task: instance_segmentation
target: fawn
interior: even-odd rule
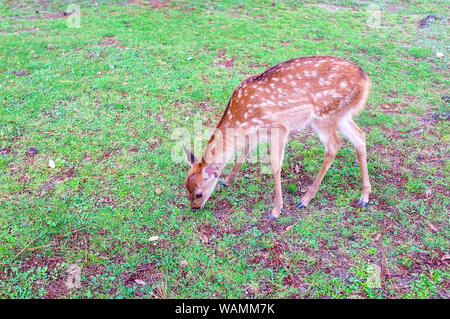
[[[261,142],[270,142],[270,160],[274,181],[274,206],[268,220],[279,218],[283,204],[280,175],[285,145],[290,133],[309,127],[317,134],[325,149],[324,159],[320,171],[310,187],[296,207],[305,208],[314,196],[324,176],[341,145],[337,130],[350,141],[355,149],[362,176],[362,193],[358,204],[364,207],[368,205],[371,189],[367,166],[365,133],[353,122],[352,117],[364,108],[371,85],[369,77],[360,67],[341,58],[332,56],[311,56],[297,58],[277,64],[260,74],[247,78],[236,87],[222,117],[205,148],[202,156],[199,161],[192,152],[183,147],[187,160],[191,167],[186,180],[187,196],[193,210],[201,209],[209,198],[218,181],[224,166],[234,157],[235,151],[244,150],[225,181],[225,185],[231,184],[249,153]]]

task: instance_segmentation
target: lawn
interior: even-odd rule
[[[0,6],[0,298],[449,298],[450,275],[449,180],[449,34],[447,1],[230,1],[54,1],[4,0]],[[208,138],[208,131],[218,122],[235,86],[245,78],[289,58],[320,54],[337,55],[358,63],[371,77],[373,84],[367,107],[355,120],[366,133],[369,171],[373,191],[369,208],[358,208],[361,185],[360,172],[353,147],[346,141],[326,175],[315,198],[304,211],[294,208],[320,169],[324,149],[315,136],[307,131],[290,138],[283,166],[282,181],[285,205],[280,220],[266,220],[272,206],[272,178],[260,163],[246,163],[233,186],[214,193],[202,211],[190,212],[184,186],[188,166],[183,160],[181,146],[184,141],[200,153]],[[431,14],[442,15],[422,28],[419,21]],[[201,124],[205,134],[193,131],[194,124]],[[79,8],[80,20],[69,13]]]

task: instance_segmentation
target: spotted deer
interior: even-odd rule
[[[277,64],[260,74],[247,78],[237,86],[200,159],[184,147],[187,160],[191,166],[186,181],[187,194],[192,210],[202,209],[212,193],[227,162],[234,158],[236,151],[243,150],[242,154],[225,180],[225,185],[230,185],[235,178],[243,162],[258,143],[268,142],[270,146],[270,161],[274,182],[274,206],[268,218],[272,220],[279,217],[283,205],[280,173],[284,154],[284,148],[290,133],[301,129],[310,128],[317,134],[325,149],[323,162],[320,171],[310,187],[296,207],[305,208],[314,197],[325,174],[332,163],[341,144],[337,130],[353,145],[359,162],[362,178],[362,193],[358,204],[364,207],[368,205],[371,189],[367,167],[365,134],[354,122],[352,118],[363,109],[367,100],[371,84],[369,77],[360,67],[339,57],[329,56],[311,56],[297,58]]]

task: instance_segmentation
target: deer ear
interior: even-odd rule
[[[203,177],[206,179],[215,179],[219,177],[220,173],[216,166],[213,164],[209,164],[203,168]]]
[[[186,159],[188,163],[192,166],[196,161],[197,163],[197,159],[193,153],[183,145],[183,149],[186,156]]]

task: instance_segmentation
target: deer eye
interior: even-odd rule
[[[202,197],[202,193],[198,193],[197,195],[196,193],[196,198],[201,198]]]

